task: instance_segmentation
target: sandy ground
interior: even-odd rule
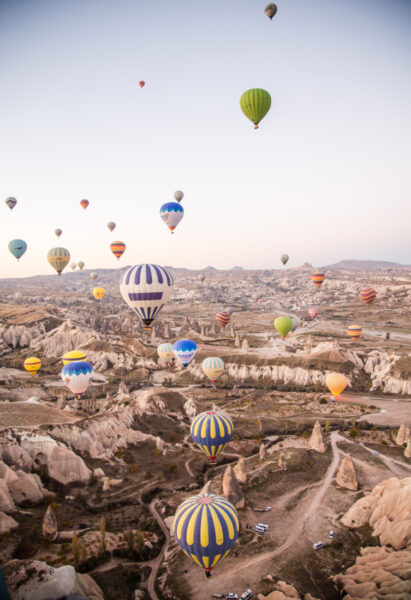
[[[31,428],[46,424],[61,424],[72,423],[84,417],[77,417],[62,410],[52,407],[43,405],[24,402],[0,402],[0,431],[12,427],[18,427]]]
[[[403,422],[407,425],[411,425],[411,399],[408,400],[401,397],[393,398],[383,398],[370,396],[354,395],[344,395],[339,402],[351,404],[363,404],[366,406],[375,406],[380,410],[378,412],[361,416],[358,420],[368,422],[377,425],[384,425],[392,427],[399,427]]]

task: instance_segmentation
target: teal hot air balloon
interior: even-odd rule
[[[18,260],[23,256],[27,249],[27,245],[25,241],[20,239],[14,239],[9,242],[8,247],[9,250],[14,257]]]
[[[243,93],[240,99],[240,107],[245,116],[254,123],[254,128],[257,129],[260,122],[268,112],[271,106],[271,96],[265,89],[255,88],[254,89],[250,89]]]

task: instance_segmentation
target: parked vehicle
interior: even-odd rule
[[[324,547],[325,544],[321,541],[319,541],[315,543],[314,542],[313,547],[316,551],[317,550],[323,547]]]
[[[238,600],[238,594],[234,593],[229,593],[225,595],[225,599],[228,600]]]
[[[268,530],[268,525],[263,523],[257,523],[257,526],[264,529],[265,531]]]
[[[241,595],[240,600],[251,600],[253,596],[252,591],[251,589],[248,589]]]
[[[253,528],[254,531],[260,533],[265,533],[266,531],[266,529],[262,527],[258,526],[260,525],[255,525]]]
[[[334,532],[335,531],[331,530],[329,532],[329,538],[332,539],[334,538]]]
[[[374,450],[371,450],[371,453],[375,455],[379,455],[379,452]]]

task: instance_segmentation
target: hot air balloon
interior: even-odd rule
[[[73,350],[64,354],[63,359],[63,365],[73,362],[86,361],[87,358],[83,351]]]
[[[231,418],[227,415],[221,412],[212,411],[209,411],[198,414],[193,420],[190,427],[190,432],[193,442],[199,447],[201,451],[209,457],[210,463],[215,464],[217,461],[217,456],[226,446],[232,439],[234,432],[233,424]]]
[[[316,287],[320,288],[325,278],[325,274],[321,271],[317,270],[312,273],[311,278],[312,281]]]
[[[206,277],[203,273],[201,276],[200,274],[200,281],[203,282],[205,281]]]
[[[118,261],[122,255],[125,252],[126,248],[126,244],[120,241],[116,241],[111,243],[110,247],[111,251],[115,256],[116,257]]]
[[[163,267],[152,264],[140,264],[129,268],[122,276],[120,282],[120,291],[122,296],[125,301],[137,314],[143,322],[145,329],[149,329],[152,322],[160,312],[172,293],[173,279],[167,270]]]
[[[58,237],[60,237],[62,233],[62,229],[58,228],[54,230],[55,235]]]
[[[315,308],[310,308],[308,311],[308,315],[312,318],[310,319],[315,319],[318,315],[319,313],[317,309]]]
[[[99,301],[101,301],[103,298],[105,294],[105,289],[102,287],[95,287],[93,290],[93,296]]]
[[[165,362],[166,366],[169,366],[174,359],[175,357],[173,347],[173,345],[169,343],[163,343],[158,346],[157,351],[158,355],[161,360]]]
[[[298,328],[300,324],[299,319],[295,316],[291,316],[292,324],[291,332],[293,332]]]
[[[231,317],[229,312],[227,310],[223,310],[223,311],[218,312],[216,316],[216,320],[219,326],[223,329],[224,329],[229,322]]]
[[[344,390],[348,384],[348,380],[344,374],[334,372],[327,375],[325,381],[326,385],[334,397],[337,398]]]
[[[204,359],[202,363],[202,367],[203,371],[208,378],[214,383],[215,383],[218,378],[224,373],[224,363],[222,359],[217,357],[209,357]]]
[[[138,84],[140,87],[141,88],[143,88],[145,85],[145,81],[141,80],[140,80]]]
[[[259,123],[269,111],[271,104],[271,97],[269,93],[262,89],[256,88],[254,89],[250,89],[243,93],[240,99],[240,107],[245,116],[251,120],[254,124],[256,130]]]
[[[277,7],[275,4],[271,3],[265,6],[265,13],[270,20],[274,17],[277,12]]]
[[[92,366],[88,361],[80,360],[82,361],[68,362],[63,368],[61,372],[61,378],[70,390],[80,398],[80,395],[86,391],[93,378],[94,371]]]
[[[20,239],[14,239],[9,242],[8,247],[9,250],[14,257],[19,261],[19,259],[23,256],[27,249],[27,245],[25,241]]]
[[[350,325],[347,330],[348,334],[352,341],[357,341],[360,337],[362,333],[362,328],[358,325]]]
[[[376,296],[376,292],[373,288],[367,287],[369,288],[365,288],[361,291],[360,296],[363,301],[366,305],[370,305],[375,300]]]
[[[85,265],[86,264],[82,261],[80,261],[77,263],[77,267],[78,266],[80,270],[84,270],[83,269]]]
[[[80,201],[80,205],[81,205],[83,209],[87,209],[87,208],[89,205],[89,201],[85,199],[84,199]]]
[[[90,277],[94,282],[98,277],[98,276],[96,272],[92,272],[90,273]]]
[[[15,298],[18,299],[22,298],[22,293],[20,292],[16,292],[15,294]]]
[[[173,523],[173,536],[184,553],[206,571],[206,576],[210,576],[212,570],[221,560],[225,558],[234,545],[238,536],[239,522],[237,513],[233,505],[226,499],[214,494],[200,494],[186,499],[177,509]]]
[[[283,254],[280,256],[280,260],[283,264],[285,266],[289,259],[289,256],[287,254]]]
[[[173,350],[175,355],[185,368],[187,367],[193,359],[197,351],[197,346],[195,342],[187,339],[177,340],[173,346]]]
[[[274,322],[274,326],[277,331],[281,336],[283,340],[284,340],[293,327],[293,322],[291,318],[287,316],[281,316],[276,318]]]
[[[70,264],[70,266],[73,272],[75,270],[77,266],[76,263],[74,263],[74,262]]]
[[[184,193],[182,191],[178,190],[174,192],[173,196],[176,201],[180,203],[184,196]]]
[[[55,248],[51,248],[47,254],[47,259],[49,263],[56,271],[59,276],[60,276],[62,272],[70,260],[70,254],[68,250],[64,248],[59,247]]]
[[[111,232],[115,229],[116,225],[116,223],[115,223],[111,221],[107,223],[107,227],[110,231]]]
[[[31,358],[27,358],[24,362],[24,368],[33,376],[35,376],[39,370],[41,366],[41,361],[39,358],[35,357],[29,357]]]
[[[12,197],[8,197],[5,201],[5,202],[7,205],[11,210],[16,206],[17,202],[16,198]]]
[[[160,216],[163,221],[169,228],[173,234],[176,227],[182,219],[184,215],[184,209],[179,203],[175,202],[167,202],[161,206],[160,211]]]

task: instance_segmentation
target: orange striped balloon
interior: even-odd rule
[[[220,311],[216,316],[216,320],[222,329],[224,329],[229,322],[230,320],[230,314],[226,311]]]
[[[357,341],[360,337],[362,333],[362,328],[358,325],[352,325],[348,327],[348,334],[352,341]]]
[[[321,271],[317,270],[319,271],[314,271],[311,276],[311,279],[315,286],[319,288],[322,284],[325,278],[325,274]]]
[[[369,288],[365,288],[361,291],[360,296],[363,301],[366,305],[369,305],[375,300],[376,296],[376,292],[373,288],[367,287]]]
[[[87,208],[89,205],[89,201],[85,199],[84,199],[80,201],[80,205],[81,205],[83,209],[87,209]]]
[[[121,257],[124,252],[126,248],[126,244],[120,241],[116,241],[112,243],[111,242],[110,248],[113,254],[116,256],[117,260]]]

